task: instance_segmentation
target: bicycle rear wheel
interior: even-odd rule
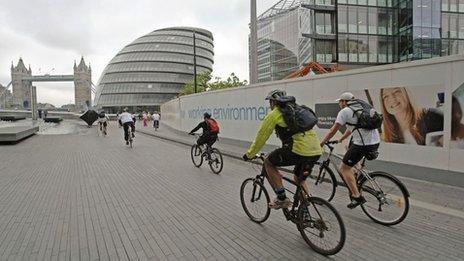
[[[269,205],[270,199],[267,191],[262,183],[259,179],[251,178],[247,178],[242,184],[240,190],[240,197],[242,206],[244,210],[247,215],[252,221],[257,223],[261,223],[267,220],[270,214],[270,210]]]
[[[297,227],[307,244],[315,251],[323,255],[333,255],[339,252],[343,248],[346,237],[346,230],[342,218],[335,208],[328,202],[321,198],[311,197],[308,199],[301,202],[298,211],[298,218]]]
[[[314,166],[307,180],[311,186],[309,187],[311,194],[326,200],[330,202],[333,198],[335,194],[336,190],[337,182],[335,175],[332,170],[332,169],[327,166],[323,165],[323,163],[317,162]]]
[[[191,158],[193,163],[195,167],[199,167],[202,165],[203,161],[203,152],[201,148],[201,147],[196,144],[193,144],[191,148]]]
[[[214,148],[212,148],[210,154],[209,165],[213,173],[218,174],[222,171],[223,167],[223,160],[222,155],[218,149]]]
[[[409,209],[409,193],[404,185],[395,177],[388,173],[382,172],[373,172],[369,174],[372,179],[372,181],[366,178],[362,179],[359,185],[367,202],[361,205],[362,209],[367,216],[377,223],[388,226],[395,225],[403,221],[407,216]]]

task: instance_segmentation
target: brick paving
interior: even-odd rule
[[[191,164],[188,147],[141,134],[137,135],[133,150],[122,143],[122,129],[118,129],[113,122],[110,127],[108,137],[99,137],[95,128],[78,127],[78,133],[63,135],[37,135],[14,146],[0,146],[0,260],[323,260],[328,259],[313,252],[305,243],[292,223],[285,221],[281,212],[273,212],[269,220],[261,225],[251,222],[242,210],[239,198],[239,188],[242,181],[256,173],[250,164],[226,157],[222,175],[215,175],[206,167],[196,168]],[[339,191],[333,203],[343,217],[347,230],[347,240],[344,249],[330,260],[464,260],[464,219],[420,208],[412,208],[409,216],[400,226],[386,227],[375,224],[366,217],[360,209],[348,210],[345,206],[347,200],[344,191]]]

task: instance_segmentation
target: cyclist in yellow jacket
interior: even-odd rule
[[[273,209],[287,208],[291,206],[291,201],[286,197],[285,190],[283,186],[282,179],[277,167],[282,166],[291,166],[295,165],[294,173],[301,173],[297,168],[305,167],[310,172],[315,162],[320,158],[322,151],[319,140],[314,130],[310,130],[305,132],[293,134],[289,133],[288,129],[278,105],[278,99],[286,95],[285,91],[275,90],[270,92],[266,98],[270,103],[271,110],[264,119],[251,146],[243,156],[243,160],[249,160],[254,158],[264,145],[275,129],[277,136],[282,142],[282,147],[277,149],[270,153],[264,161],[264,166],[267,174],[266,177],[273,188],[277,196],[269,205]],[[308,176],[301,176],[297,178],[303,182]],[[308,189],[306,184],[302,185]]]

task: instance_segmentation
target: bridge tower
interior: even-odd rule
[[[82,56],[80,62],[77,66],[75,61],[74,64],[74,75],[75,95],[75,99],[76,111],[83,111],[88,109],[91,105],[91,70],[90,63],[88,66],[86,65],[83,57]]]
[[[12,62],[11,69],[11,74],[13,94],[13,107],[17,107],[26,109],[30,108],[31,104],[31,93],[32,82],[23,80],[24,77],[30,77],[32,74],[31,68],[26,68],[21,57],[16,67],[14,67]]]

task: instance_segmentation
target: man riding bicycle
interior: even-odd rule
[[[341,127],[346,125],[347,128],[345,132],[338,141],[340,143],[352,134],[348,149],[339,167],[340,172],[349,189],[351,201],[347,206],[348,208],[352,209],[366,202],[364,198],[360,193],[357,186],[356,179],[352,170],[354,166],[360,162],[362,158],[377,153],[380,141],[379,133],[377,129],[367,129],[355,127],[358,123],[358,118],[352,108],[350,108],[350,104],[356,101],[354,95],[348,92],[344,92],[337,100],[341,109],[338,114],[334,124],[329,131],[321,143],[321,147],[334,136]]]
[[[98,119],[100,130],[101,131],[105,130],[104,131],[105,136],[107,133],[107,122],[109,121],[109,117],[106,115],[104,110],[103,110],[99,113],[98,118]]]
[[[212,145],[216,142],[218,138],[219,128],[216,121],[210,117],[212,116],[207,112],[204,112],[204,121],[200,122],[196,127],[189,132],[190,135],[192,135],[198,130],[202,127],[202,135],[198,138],[197,143],[197,145],[201,145],[206,144],[208,145],[208,149],[212,147]]]
[[[120,124],[122,124],[124,131],[124,138],[126,142],[126,145],[129,145],[129,126],[131,129],[131,133],[132,137],[135,137],[135,133],[134,135],[135,130],[135,126],[132,114],[129,113],[127,108],[126,108],[122,111],[124,112],[119,115],[119,119]]]
[[[294,179],[303,182],[303,186],[308,192],[308,188],[305,182],[306,176],[297,177],[296,174],[300,174],[301,170],[296,168],[306,167],[309,173],[315,162],[320,158],[322,151],[315,130],[310,130],[294,134],[289,132],[282,113],[279,107],[279,99],[287,95],[285,92],[280,90],[274,90],[269,93],[266,98],[270,103],[271,111],[264,119],[251,146],[243,156],[243,159],[247,161],[254,158],[256,153],[260,151],[274,130],[276,131],[277,136],[282,142],[282,147],[277,149],[270,153],[264,161],[264,166],[267,174],[267,178],[277,196],[269,205],[270,208],[277,209],[290,207],[292,203],[286,196],[282,181],[282,177],[277,168],[280,166],[291,166],[295,164]]]

